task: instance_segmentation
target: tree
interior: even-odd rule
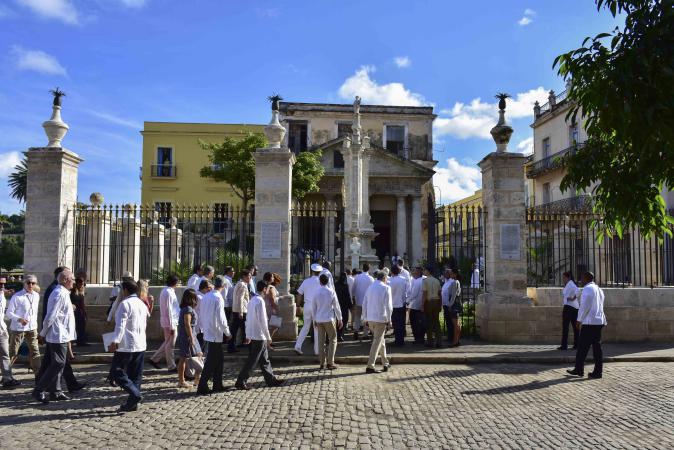
[[[620,238],[625,227],[637,225],[646,236],[668,231],[674,219],[668,214],[661,190],[674,188],[674,8],[671,0],[595,0],[597,11],[608,10],[613,17],[625,15],[625,28],[616,27],[613,31],[584,39],[582,47],[558,56],[552,64],[564,78],[572,82],[567,96],[574,104],[568,116],[573,121],[580,115],[585,122],[588,138],[583,148],[565,160],[567,172],[560,185],[563,190],[585,190],[598,183],[592,190],[595,211],[604,218],[598,225],[600,238],[617,234]]]
[[[27,160],[25,157],[19,164],[14,167],[14,172],[9,175],[8,180],[8,185],[10,188],[10,196],[22,203],[25,203],[27,190]]]
[[[0,243],[0,269],[11,270],[20,266],[23,262],[23,239],[5,238]]]

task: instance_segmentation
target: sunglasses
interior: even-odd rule
[[[24,283],[27,285],[37,285],[37,282],[28,281]]]

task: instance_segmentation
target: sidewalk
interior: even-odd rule
[[[387,338],[387,351],[392,364],[519,364],[566,364],[573,363],[575,359],[575,350],[557,351],[555,345],[519,345],[493,344],[466,340],[459,348],[428,348],[407,342],[404,347],[393,347]],[[674,343],[645,343],[609,343],[603,344],[605,362],[674,362]],[[304,355],[297,355],[293,350],[293,342],[282,342],[275,344],[277,350],[269,352],[273,362],[301,365],[317,363],[317,358],[311,354],[313,350],[311,342],[308,338],[304,345]],[[366,340],[359,342],[349,339],[345,342],[338,343],[336,364],[344,364],[365,365],[369,353],[370,341]],[[102,351],[102,343],[92,343],[89,347],[74,348],[76,359],[72,364],[110,363],[112,355]],[[247,357],[247,348],[239,348],[239,352],[234,354],[225,353],[225,361],[239,361]],[[153,342],[148,344],[147,359],[161,343]]]

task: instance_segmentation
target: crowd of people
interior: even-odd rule
[[[440,316],[445,317],[447,346],[460,346],[462,305],[460,275],[457,270],[448,268],[436,279],[430,267],[416,267],[410,272],[399,257],[392,267],[370,272],[369,264],[363,264],[362,270],[343,271],[335,281],[329,262],[311,264],[311,274],[297,289],[298,303],[302,308],[304,322],[294,347],[295,352],[302,355],[304,340],[313,332],[313,348],[320,369],[334,370],[337,345],[347,339],[347,323],[355,340],[372,339],[365,373],[376,373],[375,363],[379,357],[384,372],[391,368],[386,349],[386,332],[392,329],[393,346],[404,346],[409,323],[414,345],[437,348],[442,346]],[[176,275],[169,275],[159,297],[159,312],[163,338],[161,345],[147,361],[156,369],[160,369],[163,358],[168,373],[176,373],[179,389],[196,388],[196,394],[205,395],[223,391],[223,352],[235,353],[246,347],[249,354],[234,383],[235,389],[250,390],[247,380],[258,364],[267,386],[279,386],[283,382],[274,375],[268,352],[274,349],[273,336],[283,323],[279,315],[279,274],[268,272],[258,279],[257,267],[252,265],[240,271],[239,279],[234,281],[234,268],[226,267],[223,275],[216,275],[213,266],[195,266],[179,301],[176,291],[181,282]],[[5,288],[6,280],[0,277],[0,317],[10,319],[9,331],[4,320],[0,320],[0,364],[3,388],[11,388],[22,384],[12,376],[12,368],[23,341],[27,343],[29,364],[36,377],[32,397],[42,403],[67,399],[62,382],[70,393],[85,388],[85,383],[78,382],[70,365],[73,356],[72,345],[86,346],[86,273],[59,266],[54,273],[54,281],[45,291],[42,308],[41,330],[38,334],[39,287],[35,275],[24,276],[22,290],[14,293]],[[141,386],[147,346],[146,327],[155,305],[145,280],[136,280],[127,272],[113,291],[107,318],[113,331],[102,336],[107,350],[114,353],[107,381],[129,393],[127,401],[119,407],[121,412],[136,410],[143,397]],[[592,346],[596,365],[590,378],[602,378],[601,331],[606,322],[603,310],[604,293],[594,282],[594,275],[589,272],[582,275],[583,289],[577,287],[570,272],[566,272],[563,294],[563,330],[561,350],[567,349],[569,325],[573,328],[576,366],[568,373],[583,377],[585,357]],[[46,344],[44,357],[39,353],[42,340]]]

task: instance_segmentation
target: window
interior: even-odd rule
[[[550,183],[544,183],[543,186],[543,190],[542,194],[543,200],[543,204],[546,204],[551,202],[551,196]]]
[[[344,122],[346,123],[338,123],[337,126],[337,138],[340,138],[344,136],[350,135],[352,132],[352,123],[348,123]]]
[[[569,146],[572,146],[577,144],[579,139],[579,131],[577,123],[569,126]]]
[[[402,156],[404,151],[405,135],[405,127],[401,126],[387,125],[385,130],[386,136],[386,149],[390,152]]]
[[[171,202],[155,202],[154,207],[155,205],[155,209],[159,214],[158,223],[163,225],[166,227],[170,226],[170,221],[172,209],[172,205]]]
[[[345,165],[343,154],[338,150],[334,150],[333,157],[333,167],[336,168],[344,168],[344,163]]]
[[[546,158],[551,155],[550,154],[550,138],[548,137],[549,138],[544,138],[542,141],[542,158]]]
[[[224,233],[229,227],[229,205],[226,203],[215,203],[213,206],[213,233]]]
[[[308,141],[308,122],[304,121],[289,121],[288,140],[288,146],[293,153],[298,154],[303,151],[307,151]]]
[[[174,173],[173,159],[172,157],[173,149],[169,147],[157,147],[157,163],[155,173],[154,175],[158,177],[171,177],[175,176]]]

